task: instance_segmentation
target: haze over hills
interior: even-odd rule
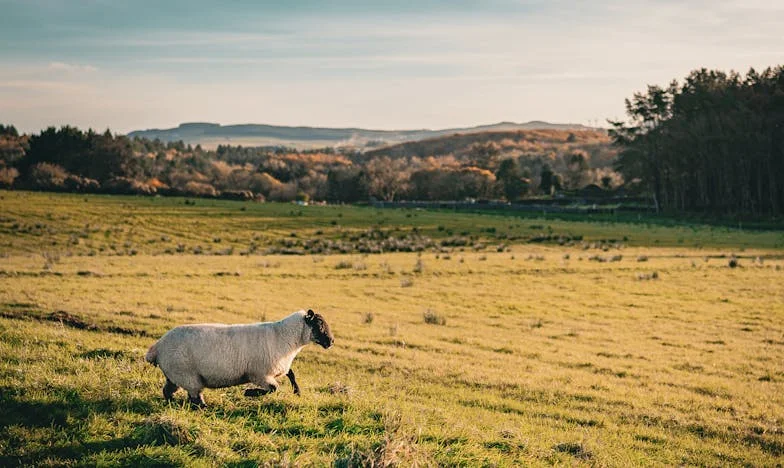
[[[458,160],[469,161],[482,151],[495,154],[500,157],[524,157],[528,159],[551,159],[558,155],[566,155],[578,150],[585,151],[594,167],[610,167],[617,152],[611,145],[611,139],[606,130],[585,128],[580,130],[572,129],[558,129],[553,127],[521,130],[502,130],[450,133],[445,135],[414,141],[409,141],[378,148],[367,149],[363,154],[363,160],[369,160],[377,157],[406,158],[414,157],[418,158],[452,156]]]
[[[222,125],[214,123],[184,123],[175,128],[141,130],[129,132],[128,137],[141,137],[151,139],[159,139],[164,142],[181,140],[186,143],[194,145],[199,144],[208,150],[221,145],[266,146],[283,146],[303,149],[321,147],[349,146],[361,149],[369,149],[389,145],[431,138],[458,133],[475,133],[491,131],[509,131],[543,129],[572,130],[589,130],[593,128],[577,124],[557,124],[540,121],[532,121],[525,123],[503,122],[495,124],[463,128],[453,128],[437,130],[422,129],[406,130],[374,130],[358,128],[345,128],[299,127],[256,124]]]

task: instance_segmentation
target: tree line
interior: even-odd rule
[[[615,167],[627,181],[639,181],[651,195],[660,209],[671,211],[698,211],[722,214],[779,215],[784,212],[784,65],[758,72],[752,68],[744,77],[737,73],[702,69],[691,72],[681,84],[674,80],[667,87],[651,86],[626,101],[627,121],[611,121],[611,136],[620,150]]]
[[[188,144],[115,135],[108,130],[102,133],[65,126],[58,129],[51,127],[32,135],[20,135],[13,126],[0,126],[0,187],[57,191],[177,195],[285,201],[298,200],[324,200],[332,202],[354,202],[370,200],[437,200],[504,199],[512,201],[531,196],[550,196],[558,191],[575,190],[593,183],[608,191],[621,187],[623,180],[610,166],[614,154],[606,134],[601,132],[578,134],[563,131],[513,132],[509,134],[470,137],[458,147],[424,156],[401,156],[375,155],[344,149],[298,150],[280,147],[249,147],[222,145],[211,151]]]
[[[0,187],[59,191],[178,195],[262,199],[281,201],[314,199],[336,202],[353,202],[369,200],[413,200],[518,199],[571,193],[590,185],[606,193],[649,196],[660,210],[780,216],[784,210],[784,65],[758,72],[752,69],[745,75],[702,69],[691,72],[681,84],[674,80],[667,87],[651,86],[626,101],[627,120],[611,122],[610,132],[529,131],[462,134],[363,152],[331,148],[304,151],[279,147],[248,147],[223,145],[212,151],[184,143],[134,138],[72,127],[48,128],[34,135],[22,135],[11,125],[0,125]]]

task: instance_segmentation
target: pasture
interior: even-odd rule
[[[784,457],[784,233],[667,223],[651,219],[619,224],[609,219],[557,219],[403,210],[212,201],[0,192],[0,465],[93,465],[97,464],[358,466],[571,464],[600,465],[777,465]],[[245,399],[242,387],[205,390],[206,410],[189,410],[181,390],[170,405],[161,398],[162,374],[142,359],[147,347],[169,328],[182,323],[277,320],[300,308],[319,310],[329,321],[337,341],[330,350],[308,345],[293,363],[303,395],[296,397],[285,380],[276,394]]]

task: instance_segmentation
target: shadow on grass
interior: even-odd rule
[[[140,414],[150,414],[153,408],[149,402],[138,399],[126,399],[118,400],[107,398],[95,400],[87,400],[75,389],[64,387],[55,387],[48,389],[48,397],[44,400],[26,398],[22,390],[12,387],[0,387],[0,405],[3,409],[0,413],[0,430],[12,425],[18,425],[28,427],[64,427],[68,425],[69,417],[73,420],[82,420],[91,414],[98,413],[112,413],[122,411]]]
[[[0,466],[25,465],[37,465],[41,463],[68,463],[104,452],[118,452],[109,454],[112,459],[125,458],[132,455],[148,459],[147,461],[166,465],[181,464],[182,454],[163,452],[130,454],[127,448],[152,447],[167,445],[178,445],[179,441],[163,436],[157,436],[154,427],[149,423],[136,427],[130,435],[102,441],[85,441],[85,422],[92,414],[110,414],[128,412],[144,415],[150,415],[154,409],[150,403],[139,399],[86,399],[76,390],[64,387],[54,387],[48,390],[48,395],[43,399],[27,397],[21,389],[10,387],[0,387],[0,437],[6,440],[5,453],[0,456]],[[41,429],[51,429],[54,434],[46,436],[44,440],[37,440],[36,436]]]
[[[244,406],[229,409],[218,406],[208,407],[211,412],[223,419],[231,420],[242,419],[252,416],[264,415],[274,417],[278,419],[285,419],[291,408],[285,402],[274,400],[263,400],[264,396],[262,399],[253,400]]]
[[[31,304],[23,303],[7,303],[0,306],[0,317],[9,319],[22,320],[32,320],[42,322],[55,322],[74,329],[96,332],[106,332],[115,334],[139,336],[144,337],[155,336],[145,330],[126,328],[113,325],[102,325],[94,323],[82,317],[75,314],[60,310],[48,313],[36,308],[27,308]]]

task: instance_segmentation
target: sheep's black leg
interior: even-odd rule
[[[245,389],[244,396],[249,397],[256,397],[265,395],[271,393],[275,392],[277,389],[277,387],[272,385],[271,384],[270,389],[256,388]]]
[[[244,392],[244,396],[247,397],[255,397],[262,396],[268,393],[269,393],[269,391],[264,389],[258,388],[249,388],[251,389],[246,389]]]
[[[206,404],[201,393],[198,394],[194,396],[189,393],[189,402],[192,408],[202,408],[206,407]]]
[[[286,374],[290,381],[294,389],[294,394],[296,395],[300,395],[300,389],[296,381],[295,376],[293,369],[289,369],[288,373]]]
[[[166,382],[163,388],[163,396],[167,401],[171,401],[174,393],[180,388],[166,377]]]

